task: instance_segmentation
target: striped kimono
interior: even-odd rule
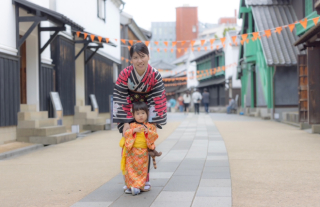
[[[158,128],[162,128],[158,125],[165,125],[166,123],[167,115],[166,98],[164,86],[161,75],[156,69],[148,65],[146,72],[145,72],[141,78],[132,65],[122,70],[114,87],[113,98],[113,122],[118,124],[118,128],[121,134],[123,127],[124,123],[130,123],[134,120],[131,111],[133,101],[134,102],[146,102],[148,106],[149,110],[148,122],[151,123],[157,124]]]

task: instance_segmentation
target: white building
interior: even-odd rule
[[[84,0],[73,1],[69,0],[1,0],[0,5],[0,27],[5,28],[0,34],[0,144],[15,140],[28,142],[30,137],[38,137],[36,133],[27,133],[30,128],[34,128],[39,131],[49,131],[44,126],[50,127],[50,122],[55,130],[46,135],[58,134],[71,129],[74,119],[79,118],[76,114],[80,110],[74,106],[83,106],[91,104],[89,94],[95,94],[99,107],[100,116],[107,117],[109,110],[109,94],[112,94],[113,83],[117,76],[121,63],[120,46],[120,12],[123,4],[122,0],[100,0],[96,1]],[[57,126],[56,119],[48,119],[46,112],[41,111],[48,111],[50,118],[53,112],[49,94],[53,91],[59,92],[64,114],[63,120],[64,126]],[[82,120],[82,125],[88,124],[88,120]],[[98,36],[103,38],[100,44]],[[96,36],[92,39],[91,34]],[[89,35],[84,39],[85,34]],[[64,140],[68,139],[65,135]],[[83,107],[87,109],[91,107]]]

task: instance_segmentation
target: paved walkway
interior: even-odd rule
[[[167,207],[204,206],[227,207],[232,205],[231,190],[231,183],[228,156],[224,142],[220,134],[209,115],[196,115],[190,114],[170,136],[157,147],[158,152],[162,150],[163,154],[157,161],[158,169],[152,169],[150,175],[152,190],[136,196],[129,194],[124,194],[122,188],[124,184],[122,175],[119,174],[111,180],[103,185],[81,200],[73,205],[73,207],[121,206],[155,206]]]

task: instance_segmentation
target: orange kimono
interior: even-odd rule
[[[126,155],[125,153],[126,158],[125,165],[125,182],[128,188],[134,187],[135,188],[144,189],[147,177],[148,171],[148,165],[149,159],[148,152],[148,148],[152,150],[155,148],[154,143],[158,137],[155,126],[152,124],[147,123],[143,124],[148,128],[148,133],[143,132],[135,133],[134,134],[133,130],[141,125],[137,123],[130,123],[130,129],[124,133],[125,141]]]

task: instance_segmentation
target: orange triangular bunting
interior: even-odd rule
[[[245,41],[247,39],[248,35],[249,34],[243,34],[241,35],[243,40]]]
[[[167,52],[167,48],[164,48],[164,51]]]
[[[124,45],[126,42],[126,40],[125,39],[121,39],[121,41]]]
[[[128,59],[125,60],[128,64],[129,60]]]
[[[121,57],[122,62],[124,59],[124,57]]]
[[[195,40],[191,40],[190,42],[192,47],[194,46],[195,42]]]
[[[184,51],[187,52],[188,48],[184,48]]]
[[[219,45],[217,45],[216,47],[217,51],[219,49]]]
[[[87,33],[84,33],[84,39],[86,39],[88,35]]]
[[[131,46],[133,45],[133,40],[130,40],[128,41]]]
[[[291,32],[292,32],[295,27],[295,24],[292,24],[288,25]]]
[[[106,42],[109,43],[109,38],[105,38]]]
[[[201,40],[201,46],[203,46],[205,42],[205,40]]]
[[[150,42],[151,41],[145,41],[145,45],[148,47]]]
[[[93,42],[95,38],[95,35],[91,34],[90,37],[92,41]]]
[[[181,44],[182,47],[186,42],[187,41],[182,41]]]
[[[317,18],[313,18],[313,21],[315,25],[318,23],[320,17],[315,17]]]
[[[271,35],[271,30],[269,29],[270,30],[265,30],[265,35],[269,38]]]
[[[164,41],[164,43],[167,47],[168,46],[168,42],[166,41]]]
[[[143,41],[137,40],[137,43],[141,43]]]
[[[103,37],[99,36],[97,37],[100,43],[101,43],[102,39],[102,38]]]
[[[131,48],[131,46],[130,46],[127,47],[129,51]]]
[[[157,52],[160,52],[160,48],[157,48]]]
[[[226,37],[222,38],[220,38],[220,39],[222,43],[223,45],[226,39]]]
[[[300,20],[300,24],[304,27],[305,30],[307,27],[308,20],[306,17],[304,20]]]
[[[205,51],[207,51],[207,47],[204,47]]]
[[[179,48],[177,48],[178,53],[182,52],[181,51],[181,49]]]
[[[275,31],[276,33],[281,34],[282,28],[283,27],[277,27]]]
[[[213,46],[210,47],[212,51],[214,48]]]
[[[194,51],[194,48],[192,46],[191,50]]]
[[[201,49],[200,47],[197,48],[199,52]]]
[[[115,39],[116,43],[118,39]]]
[[[174,47],[177,43],[178,42],[174,41],[172,43],[172,47]]]
[[[157,41],[153,42],[157,45],[160,43]]]
[[[215,39],[210,39],[210,44],[212,45],[215,41]]]
[[[245,44],[244,43],[244,40],[241,40],[241,45]]]
[[[233,43],[236,43],[237,37],[238,36],[232,36]]]
[[[254,40],[258,40],[257,39],[259,36],[259,32],[254,32],[252,33]]]
[[[174,51],[173,47],[171,50],[172,54]]]
[[[77,31],[76,34],[78,38],[80,35],[80,31]]]

